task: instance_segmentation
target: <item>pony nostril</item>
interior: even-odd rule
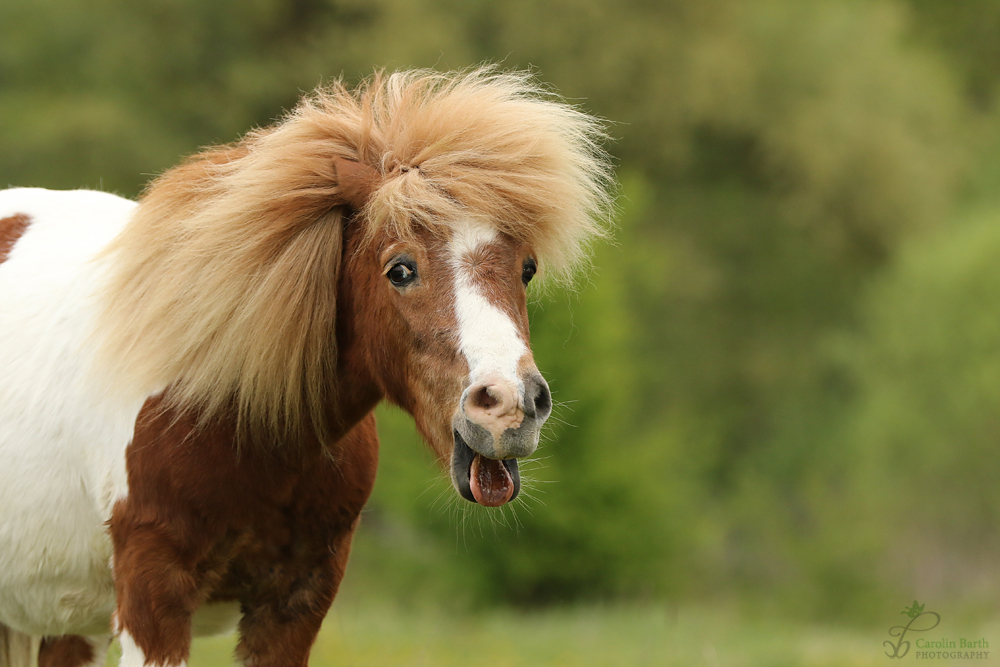
[[[465,409],[469,412],[476,412],[491,415],[495,412],[503,412],[505,408],[510,406],[505,406],[503,390],[495,384],[488,384],[473,390],[469,393],[469,397],[465,401]]]
[[[551,408],[551,400],[550,393],[547,387],[543,385],[539,393],[535,399],[535,403],[536,413],[547,413]]]
[[[549,415],[552,406],[551,399],[551,395],[547,384],[543,378],[537,376],[529,380],[526,394],[527,393],[534,408],[534,416],[544,420]]]
[[[500,401],[490,390],[492,386],[485,386],[472,393],[469,397],[469,407],[473,408],[477,408],[486,412],[497,406]]]

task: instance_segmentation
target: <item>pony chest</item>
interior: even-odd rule
[[[256,447],[236,447],[233,424],[198,425],[197,419],[157,409],[153,398],[137,421],[135,437],[126,454],[129,494],[115,505],[110,526],[116,554],[155,542],[155,558],[166,560],[160,566],[194,574],[176,579],[175,585],[198,588],[200,599],[210,602],[239,601],[297,596],[308,601],[312,591],[329,590],[330,558],[335,558],[343,536],[351,532],[373,480],[373,474],[352,475],[353,465],[319,451],[291,453]],[[142,583],[142,573],[150,562],[123,566],[116,557],[116,588]]]

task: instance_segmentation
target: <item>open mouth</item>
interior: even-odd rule
[[[485,457],[473,451],[465,442],[456,430],[454,433],[455,447],[452,461],[453,473],[460,495],[467,500],[486,506],[494,507],[502,505],[514,499],[519,494],[520,480],[517,459],[498,460]]]

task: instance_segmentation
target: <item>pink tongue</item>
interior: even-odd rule
[[[513,481],[502,461],[486,458],[477,453],[472,462],[470,472],[470,486],[474,497],[479,504],[492,507],[503,505],[513,496]]]

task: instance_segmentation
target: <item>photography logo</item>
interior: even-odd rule
[[[963,638],[956,640],[945,638],[932,638],[928,635],[920,635],[912,642],[915,648],[914,655],[915,659],[989,659],[989,645],[985,637],[973,640]],[[884,640],[885,654],[890,658],[902,658],[910,652],[911,642],[907,637],[933,630],[940,625],[941,619],[938,613],[924,610],[925,606],[914,600],[912,606],[903,610],[902,614],[909,617],[909,621],[904,625],[897,625],[889,628],[889,634],[894,640]]]

